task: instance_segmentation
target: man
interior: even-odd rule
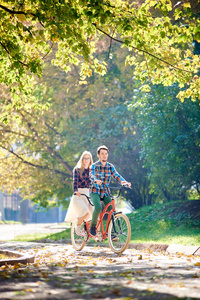
[[[91,184],[90,192],[90,196],[95,208],[93,213],[91,225],[90,230],[90,234],[94,236],[96,235],[96,229],[97,221],[99,214],[101,210],[101,206],[100,199],[102,198],[105,205],[106,205],[111,202],[111,199],[107,192],[107,188],[109,184],[111,177],[113,177],[122,185],[126,185],[131,188],[131,183],[126,181],[115,169],[115,167],[107,161],[108,157],[108,149],[104,144],[97,149],[97,155],[99,159],[98,161],[93,164],[92,164],[90,172],[90,177],[92,185]]]

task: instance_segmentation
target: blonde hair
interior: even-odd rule
[[[78,168],[80,171],[80,175],[81,177],[84,170],[83,159],[85,155],[89,155],[90,156],[90,160],[89,167],[93,164],[92,154],[88,151],[84,151],[81,156],[76,165],[74,169]]]

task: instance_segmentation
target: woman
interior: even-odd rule
[[[73,186],[74,194],[71,199],[65,219],[65,222],[73,222],[77,220],[76,232],[77,236],[81,234],[81,225],[84,219],[86,221],[91,219],[93,213],[94,207],[90,205],[86,197],[81,195],[81,194],[85,194],[89,197],[89,188],[90,184],[89,169],[93,162],[91,153],[85,150],[82,154],[73,171]]]

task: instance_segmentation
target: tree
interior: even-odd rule
[[[163,88],[160,84],[152,88],[152,92],[142,96],[139,94],[137,98],[138,102],[133,104],[133,109],[137,111],[138,118],[138,125],[142,132],[141,146],[142,148],[141,156],[145,161],[144,165],[149,169],[148,175],[150,182],[151,191],[158,195],[160,199],[167,201],[178,199],[186,199],[188,190],[193,187],[200,193],[200,150],[199,148],[200,138],[199,117],[200,111],[198,103],[188,100],[182,103],[176,99],[177,90],[177,86]]]
[[[78,85],[79,77],[75,66],[67,75],[63,71],[50,65],[50,60],[46,58],[46,64],[43,77],[38,82],[31,99],[36,99],[36,103],[40,102],[41,107],[39,112],[37,108],[24,106],[19,109],[9,105],[9,95],[6,94],[2,108],[10,112],[7,118],[7,123],[1,125],[1,160],[0,171],[2,175],[0,179],[1,185],[11,192],[14,186],[19,188],[23,198],[28,198],[44,207],[49,207],[49,199],[54,199],[53,204],[66,204],[65,200],[72,192],[72,169],[81,153],[85,149],[92,151],[95,160],[96,150],[100,143],[106,143],[111,151],[111,160],[117,165],[117,169],[129,180],[133,182],[133,192],[128,195],[134,206],[138,207],[148,203],[151,197],[148,193],[148,181],[146,177],[146,171],[139,159],[139,153],[138,140],[140,135],[135,121],[134,114],[128,111],[125,102],[132,98],[133,82],[130,76],[130,69],[123,67],[123,61],[126,51],[113,46],[112,52],[113,58],[108,65],[109,73],[103,77],[94,74],[89,79],[87,85]],[[104,45],[104,49],[99,55],[99,59],[105,56],[108,45]],[[48,102],[48,107],[44,106]]]
[[[64,199],[70,190],[71,170],[81,149],[74,152],[74,146],[71,142],[71,135],[74,131],[72,127],[86,118],[89,107],[94,114],[96,109],[115,107],[127,101],[131,96],[133,88],[132,77],[135,81],[140,80],[143,85],[142,89],[149,89],[148,82],[167,85],[177,82],[182,89],[177,96],[183,101],[187,97],[195,101],[199,96],[199,56],[193,53],[192,40],[199,41],[199,21],[195,12],[193,2],[174,5],[168,0],[158,2],[148,1],[142,4],[131,4],[125,1],[86,1],[82,0],[72,1],[37,0],[33,2],[29,0],[23,1],[12,0],[0,2],[0,22],[2,30],[0,45],[0,81],[2,89],[1,116],[2,123],[1,128],[1,182],[9,189],[15,183],[28,197],[27,190],[36,202],[39,198],[44,206],[48,204],[48,198],[55,198]],[[108,80],[111,74],[99,81],[97,90],[96,74],[105,75],[109,69],[115,56],[116,43],[123,48],[117,58],[120,62],[120,68],[115,66],[112,82]],[[48,56],[56,67],[62,67],[64,72],[54,68],[54,72],[60,75],[60,79],[55,78],[65,89],[59,90],[59,84],[52,87],[52,76],[46,73],[45,64],[49,63]],[[122,57],[128,66],[132,66],[132,75],[122,67]],[[102,48],[107,51],[107,56],[101,56]],[[109,84],[109,91],[105,89],[106,79]],[[97,131],[100,141],[103,133]],[[148,199],[140,203],[148,203]],[[88,89],[86,83],[91,84]],[[13,173],[13,164],[15,168]]]

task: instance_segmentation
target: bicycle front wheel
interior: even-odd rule
[[[112,251],[116,253],[121,253],[126,250],[129,244],[131,236],[131,226],[128,217],[122,213],[117,213],[119,214],[114,215],[110,222],[108,229],[108,239],[109,245]]]
[[[71,226],[71,241],[73,246],[75,250],[79,251],[82,250],[85,245],[84,235],[83,231],[84,233],[84,224],[81,225],[81,234],[79,235],[77,235],[75,229],[77,225],[77,221],[75,222],[73,222]]]

